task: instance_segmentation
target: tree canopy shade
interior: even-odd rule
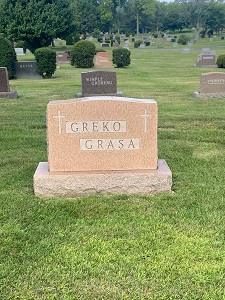
[[[52,40],[57,37],[64,38],[73,32],[74,30],[73,16],[71,12],[69,0],[3,0],[2,11],[5,11],[1,15],[1,30],[9,39],[17,41],[18,40],[22,40],[26,42],[27,48],[33,52],[38,48],[50,45]]]

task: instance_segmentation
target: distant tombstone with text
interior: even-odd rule
[[[205,73],[201,75],[200,82],[199,91],[194,93],[195,96],[197,97],[216,98],[224,98],[225,96],[225,73],[221,72],[208,72],[210,73]]]
[[[15,65],[15,77],[18,79],[42,79],[42,77],[41,75],[37,73],[37,62],[32,62],[26,61],[28,62],[16,62]]]
[[[81,73],[82,81],[82,94],[79,95],[83,97],[89,96],[102,95],[100,96],[109,95],[114,96],[118,95],[117,88],[117,83],[116,72],[108,71],[92,71],[88,72],[83,72]]]
[[[197,57],[196,63],[196,67],[217,67],[216,62],[216,55],[214,54],[202,54],[204,53],[200,54]]]
[[[67,63],[69,62],[68,53],[66,52],[62,53],[56,53],[56,58],[57,64],[62,63]]]
[[[155,193],[165,191],[171,191],[172,177],[171,172],[164,160],[158,160],[157,139],[157,103],[150,99],[139,99],[116,97],[97,96],[84,98],[58,101],[50,101],[47,107],[48,149],[48,163],[40,163],[34,177],[35,193],[40,196],[56,195],[61,196],[67,195],[71,196],[95,193]]]

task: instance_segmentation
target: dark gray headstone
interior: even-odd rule
[[[80,96],[86,96],[103,95],[101,96],[108,95],[118,95],[117,90],[117,83],[116,72],[106,71],[91,71],[89,72],[83,72],[81,73],[82,81],[82,95]]]
[[[37,63],[35,62],[16,62],[15,65],[15,77],[18,79],[40,79],[43,77],[37,73]]]
[[[8,72],[6,67],[0,67],[0,92],[8,92],[10,91],[8,79]]]
[[[17,98],[17,92],[15,91],[10,92],[10,90],[8,78],[8,71],[6,67],[0,67],[0,98]]]
[[[103,43],[105,42],[101,43],[101,47],[109,47],[109,43]]]

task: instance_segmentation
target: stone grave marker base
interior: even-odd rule
[[[155,194],[165,192],[171,192],[172,182],[172,174],[165,160],[158,160],[158,170],[128,171],[110,171],[93,173],[87,172],[68,173],[56,175],[50,175],[49,170],[48,162],[40,162],[34,175],[34,192],[36,196],[45,198],[54,197],[70,197],[85,196],[93,194]]]
[[[225,93],[206,93],[194,92],[194,97],[199,98],[225,98]]]
[[[17,98],[18,96],[17,92],[16,91],[12,91],[10,92],[0,92],[0,98]]]

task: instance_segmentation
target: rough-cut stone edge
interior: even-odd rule
[[[0,92],[0,98],[17,98],[18,96],[17,92],[16,91],[12,91],[10,92]]]
[[[195,92],[193,93],[194,97],[199,98],[225,98],[225,93],[205,93]]]
[[[198,66],[197,64],[194,66],[202,68],[216,68],[219,67],[215,64],[216,65],[206,65]]]
[[[33,177],[34,187],[34,192],[36,196],[45,198],[56,197],[70,197],[85,196],[93,194],[155,194],[165,192],[171,192],[172,184],[172,174],[165,160],[158,160],[158,170],[153,170],[137,172],[114,172],[98,174],[91,174],[85,173],[62,175],[49,175],[48,162],[40,162]]]

